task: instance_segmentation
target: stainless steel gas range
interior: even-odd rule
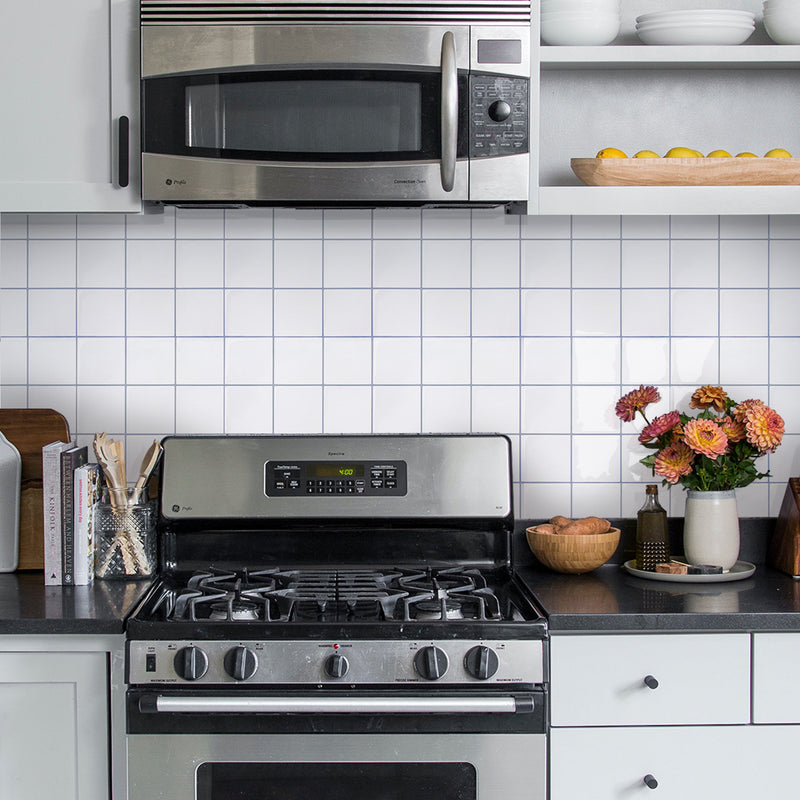
[[[509,440],[499,435],[440,436],[302,436],[178,437],[165,438],[160,491],[161,574],[128,625],[127,661],[128,695],[129,800],[158,797],[164,800],[306,800],[311,793],[326,800],[352,798],[464,800],[542,800],[546,795],[546,626],[532,596],[516,578],[510,559],[513,521]]]

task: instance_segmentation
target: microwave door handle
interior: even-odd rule
[[[458,92],[455,41],[453,33],[447,30],[442,38],[441,61],[441,153],[440,171],[443,190],[449,192],[453,190],[455,179],[458,126]]]

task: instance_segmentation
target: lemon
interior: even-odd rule
[[[596,158],[627,158],[628,156],[622,151],[616,148],[603,148],[597,153]]]
[[[707,158],[728,158],[732,157],[730,153],[724,150],[714,150],[708,154]]]
[[[756,158],[757,156],[753,153],[745,151],[745,152],[738,153],[736,157],[749,157]]]
[[[698,157],[698,151],[684,147],[673,147],[665,154],[665,158],[677,158]]]
[[[765,153],[765,157],[778,158],[792,158],[792,155],[787,150],[780,148],[775,148],[777,149],[772,149]]]
[[[637,152],[634,156],[634,158],[661,158],[658,154],[650,150],[644,150]]]

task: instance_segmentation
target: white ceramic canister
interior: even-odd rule
[[[0,573],[16,571],[18,565],[19,543],[19,527],[21,472],[21,457],[16,447],[0,432]]]
[[[721,491],[690,491],[687,494],[684,529],[684,550],[687,561],[692,564],[703,564],[719,566],[726,570],[731,568],[737,561],[740,548],[740,538],[739,521],[735,490]]]

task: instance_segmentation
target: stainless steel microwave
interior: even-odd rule
[[[394,0],[389,3],[329,1],[319,5],[275,0],[265,3],[236,0],[142,0],[142,178],[144,200],[180,205],[455,206],[503,205],[524,214],[530,186],[530,0],[506,0],[502,3],[429,1],[430,5]]]

